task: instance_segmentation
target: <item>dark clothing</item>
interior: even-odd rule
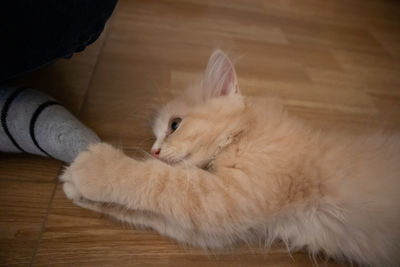
[[[56,0],[7,0],[1,4],[0,19],[0,82],[5,81],[48,64],[60,57],[71,57],[73,53],[82,51],[88,45],[95,41],[99,36],[103,30],[106,22],[111,15],[118,0],[66,0],[62,1]]]

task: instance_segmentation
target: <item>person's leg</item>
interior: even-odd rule
[[[7,0],[1,3],[0,30],[0,82],[5,81],[17,76],[36,69],[48,64],[60,57],[70,57],[73,53],[81,51],[88,45],[95,41],[101,33],[107,20],[111,15],[118,0],[103,0],[99,1],[91,0],[71,0],[65,1],[43,0],[39,1],[21,0]]]
[[[52,157],[70,163],[74,160],[76,156],[90,144],[100,142],[99,137],[83,124],[54,99],[43,93],[30,88],[0,87],[0,151],[5,152],[23,152]]]

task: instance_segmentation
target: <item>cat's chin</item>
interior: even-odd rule
[[[206,170],[208,171],[212,169],[212,160],[210,160],[200,163],[197,164],[192,162],[185,159],[173,159],[175,160],[167,159],[160,159],[162,158],[158,159],[169,165],[174,166],[178,166],[180,165],[186,167],[190,166],[194,166],[201,169]]]
[[[187,158],[188,160],[189,155],[184,156],[186,157],[180,158],[163,158],[161,157],[158,159],[170,165],[175,165],[173,166],[181,164],[183,165],[187,163]]]
[[[168,164],[169,165],[177,165],[183,163],[183,160],[179,159],[175,159],[171,160],[172,159],[167,159],[159,158],[159,160],[163,161],[163,162]]]
[[[174,166],[180,166],[178,165],[187,166],[195,166],[202,169],[206,170],[210,169],[211,163],[212,163],[212,159],[207,160],[199,162],[192,162],[194,161],[190,158],[190,154],[187,154],[185,157],[181,158],[161,158],[163,157],[157,158],[160,160],[169,165]]]

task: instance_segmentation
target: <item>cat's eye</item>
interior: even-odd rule
[[[182,120],[181,118],[177,117],[170,119],[169,130],[169,132],[170,134],[177,130]]]

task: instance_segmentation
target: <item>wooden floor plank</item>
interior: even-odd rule
[[[34,155],[22,154],[12,154],[0,153],[0,181],[5,180],[19,181],[42,182],[50,182],[54,181],[61,167],[61,163],[57,160]]]
[[[15,265],[29,265],[34,254],[42,228],[43,221],[46,215],[50,199],[51,199],[52,191],[55,185],[54,183],[40,183],[9,181],[0,181],[0,265],[4,265],[8,266]]]

